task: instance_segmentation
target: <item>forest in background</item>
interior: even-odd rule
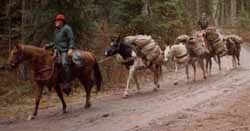
[[[172,44],[176,37],[181,34],[190,34],[193,30],[198,30],[197,21],[204,11],[209,18],[210,24],[221,29],[238,29],[236,31],[249,32],[250,26],[250,0],[1,0],[0,10],[0,48],[2,49],[0,55],[0,64],[5,63],[9,51],[15,42],[19,42],[41,46],[53,40],[53,33],[54,29],[53,24],[54,17],[58,12],[62,12],[66,15],[67,23],[72,27],[75,34],[77,46],[82,49],[89,50],[93,52],[97,55],[98,59],[102,58],[104,49],[109,44],[111,36],[122,34],[123,35],[128,35],[143,34],[152,35],[155,40],[163,47],[167,44]],[[11,74],[4,71],[0,76],[2,83],[0,83],[0,102],[7,100],[6,103],[10,103],[10,96],[28,94],[31,89],[31,84],[15,80],[15,73]],[[126,70],[121,70],[121,66],[112,61],[102,66],[105,83],[117,84],[124,80],[123,74]]]
[[[204,11],[210,19],[210,24],[221,28],[226,27],[242,27],[245,29],[249,29],[250,17],[250,0],[1,0],[0,12],[0,40],[7,40],[10,45],[17,40],[27,43],[39,45],[53,40],[53,20],[55,15],[59,12],[64,12],[66,16],[67,21],[72,27],[76,35],[77,45],[81,48],[90,48],[94,50],[97,48],[101,48],[107,44],[111,35],[120,34],[127,34],[131,35],[136,34],[151,34],[159,43],[166,44],[170,44],[176,36],[182,33],[188,33],[197,28],[196,22]]]

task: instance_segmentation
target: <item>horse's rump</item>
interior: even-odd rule
[[[187,47],[189,52],[191,56],[196,57],[202,57],[207,54],[209,53],[208,48],[206,48],[206,45],[205,47],[204,42],[201,38],[197,37],[196,38],[190,39],[188,42]]]
[[[227,35],[229,36],[225,36],[224,39],[226,44],[227,52],[228,55],[233,55],[240,52],[241,48],[241,44],[244,42],[242,38],[240,36],[234,35]]]
[[[84,62],[83,65],[84,66],[91,66],[96,63],[96,58],[94,54],[90,52],[81,50],[74,50],[78,52],[80,58],[78,59],[80,59]]]
[[[236,35],[228,35],[223,38],[226,40],[231,40],[237,44],[242,44],[244,41],[240,36]]]
[[[186,43],[189,39],[190,37],[187,35],[181,35],[177,37],[175,43],[176,44],[178,44],[182,42]]]
[[[182,44],[178,44],[180,45],[173,45],[171,49],[171,54],[176,57],[181,57],[187,55],[188,53],[186,46]]]
[[[161,53],[161,50],[159,46],[158,48],[154,48],[151,52],[151,54],[146,56],[147,58],[147,60],[152,61],[158,58],[160,53]],[[160,54],[160,56],[161,56],[161,55]]]

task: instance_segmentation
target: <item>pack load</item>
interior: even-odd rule
[[[205,47],[204,42],[202,39],[203,38],[197,37],[192,37],[188,40],[187,45],[187,47],[189,52],[191,56],[197,57],[201,57],[209,53],[208,49]]]
[[[186,43],[190,37],[187,35],[181,35],[177,37],[175,43],[176,44],[182,43]]]
[[[231,40],[237,44],[242,44],[244,42],[242,38],[240,36],[232,34],[233,35],[228,35],[223,38],[226,40]]]
[[[155,42],[151,36],[143,35],[137,35],[135,36],[128,36],[124,38],[124,43],[129,44],[131,44],[135,46],[138,50],[140,57],[141,57],[145,60],[154,63],[158,63],[163,61],[164,57],[163,58],[163,53],[159,45]]]
[[[227,52],[229,55],[233,55],[235,52],[239,52],[241,49],[241,45],[244,41],[243,40],[240,36],[234,35],[228,35],[224,37],[224,41],[226,45],[227,51]]]
[[[210,47],[208,47],[210,51],[215,52],[217,54],[221,54],[225,53],[226,50],[222,37],[216,28],[212,27],[210,27],[205,30],[204,37],[208,43],[208,46]]]

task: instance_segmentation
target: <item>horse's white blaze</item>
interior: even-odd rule
[[[108,51],[105,51],[104,55],[105,54],[106,57],[108,55]]]

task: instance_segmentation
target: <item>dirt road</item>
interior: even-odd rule
[[[204,131],[229,129],[233,131],[247,129],[247,125],[249,121],[246,116],[250,116],[247,112],[250,108],[246,102],[250,102],[250,98],[248,98],[250,89],[250,59],[248,58],[250,55],[250,50],[246,47],[242,49],[241,67],[231,70],[231,59],[224,58],[223,63],[223,71],[219,72],[216,64],[211,77],[204,81],[201,77],[195,82],[187,83],[183,72],[179,74],[180,84],[176,86],[173,85],[173,73],[165,74],[162,83],[162,87],[159,91],[155,92],[152,91],[152,84],[144,84],[141,94],[135,94],[132,92],[131,96],[127,99],[122,99],[122,91],[120,91],[108,96],[99,97],[92,100],[93,106],[87,110],[83,109],[83,104],[80,103],[69,106],[67,114],[61,114],[61,107],[49,109],[40,110],[39,114],[36,120],[30,121],[23,121],[11,123],[0,123],[0,131],[84,131],[156,131],[182,131],[187,130],[189,131],[200,130]],[[237,123],[241,121],[241,126]],[[243,114],[238,113],[243,111]]]

